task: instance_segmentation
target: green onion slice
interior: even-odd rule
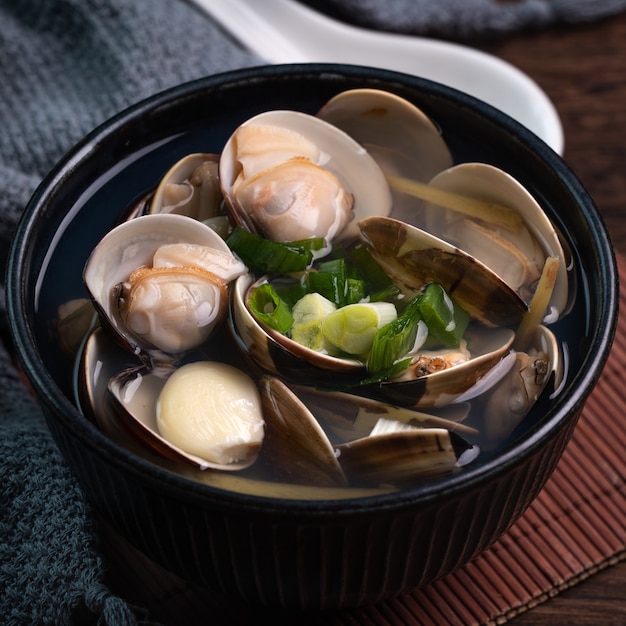
[[[437,283],[431,283],[426,286],[419,304],[419,310],[425,322],[432,337],[447,347],[458,347],[469,322],[470,315],[453,301],[442,286]]]
[[[293,317],[290,308],[278,295],[270,283],[263,283],[254,289],[249,298],[248,305],[251,311],[256,318],[271,328],[283,334],[289,331],[293,323]]]
[[[313,260],[313,251],[323,247],[323,239],[315,239],[296,242],[281,243],[270,241],[243,228],[238,226],[233,231],[226,241],[231,250],[244,262],[250,271],[264,273],[284,273],[302,271],[308,268]]]
[[[419,328],[419,322],[423,319],[420,310],[420,302],[423,296],[419,294],[410,300],[405,309],[396,319],[380,329],[375,335],[369,355],[367,367],[370,374],[375,374],[390,369],[394,363],[407,355],[415,346]]]

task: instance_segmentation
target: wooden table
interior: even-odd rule
[[[562,119],[565,137],[565,159],[592,195],[605,219],[617,252],[626,255],[626,221],[622,212],[626,209],[626,25],[626,12],[620,16],[591,25],[553,28],[540,32],[518,35],[499,42],[479,43],[473,45],[511,62],[532,77],[546,92],[553,101]],[[603,570],[510,621],[515,626],[570,625],[577,626],[626,625],[626,561]],[[129,548],[120,551],[120,539],[104,527],[103,544],[108,545],[112,564],[112,586],[122,592],[130,591],[122,574],[126,572],[135,583],[155,567]],[[193,591],[186,594],[184,589],[176,589],[176,580],[156,571],[152,578],[159,579],[164,594],[178,594],[180,606],[194,601]],[[136,600],[139,605],[144,598],[139,595]],[[206,623],[211,623],[211,615],[206,615]],[[131,582],[131,587],[142,587]]]
[[[565,137],[564,158],[590,192],[604,218],[617,252],[626,255],[626,14],[591,25],[566,27],[512,37],[505,41],[477,46],[512,63],[533,78],[545,91],[554,103],[562,121]],[[511,621],[514,626],[569,625],[626,625],[626,562],[622,562],[595,575]]]

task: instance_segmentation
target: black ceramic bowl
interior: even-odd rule
[[[25,372],[39,398],[55,440],[94,507],[115,529],[156,562],[185,577],[251,603],[296,608],[346,607],[372,602],[428,583],[456,569],[486,548],[524,512],[554,470],[606,359],[616,322],[617,275],[609,239],[592,200],[560,157],[521,125],[481,102],[443,86],[414,77],[361,67],[302,65],[265,67],[214,76],[170,90],[131,108],[94,131],[62,160],[39,188],[24,213],[11,250],[8,274],[8,307],[12,331]],[[86,295],[80,277],[88,253],[134,201],[153,188],[167,167],[181,156],[194,151],[219,152],[234,127],[255,113],[274,108],[292,108],[313,113],[334,94],[355,86],[390,89],[421,107],[439,126],[457,162],[482,161],[496,165],[515,176],[539,200],[572,251],[578,281],[574,309],[563,328],[570,356],[565,388],[554,398],[544,398],[494,454],[482,456],[462,472],[423,482],[397,492],[363,497],[298,499],[291,497],[238,493],[190,478],[126,449],[102,433],[77,410],[73,402],[71,369],[47,331],[60,303]]]

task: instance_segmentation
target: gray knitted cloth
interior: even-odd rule
[[[128,105],[169,86],[215,72],[255,64],[259,61],[234,45],[212,22],[182,0],[0,0],[0,270],[4,273],[9,242],[21,212],[39,181],[68,148],[101,122]],[[89,622],[115,626],[149,622],[147,612],[111,595],[103,583],[104,566],[98,551],[98,538],[88,506],[53,443],[39,411],[11,363],[3,288],[0,284],[0,523],[0,624],[7,626],[79,624]],[[592,20],[624,9],[626,0],[585,1],[565,0],[524,0],[502,3],[495,0],[363,0],[318,0],[309,3],[331,14],[366,26],[460,38],[546,25],[560,21]]]

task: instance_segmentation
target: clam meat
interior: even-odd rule
[[[284,242],[316,237],[323,237],[329,242],[350,232],[354,213],[361,216],[389,213],[391,204],[391,194],[383,173],[370,155],[356,142],[337,128],[316,117],[293,111],[271,111],[254,117],[240,126],[227,142],[221,155],[219,171],[223,194],[235,222],[274,241]]]
[[[163,214],[138,217],[121,224],[107,234],[91,254],[84,271],[85,283],[105,326],[115,332],[119,339],[134,353],[147,355],[151,358],[164,358],[168,355],[178,355],[203,343],[225,316],[228,302],[227,285],[233,278],[248,271],[244,264],[235,258],[223,240],[213,230],[194,219],[179,215]]]

